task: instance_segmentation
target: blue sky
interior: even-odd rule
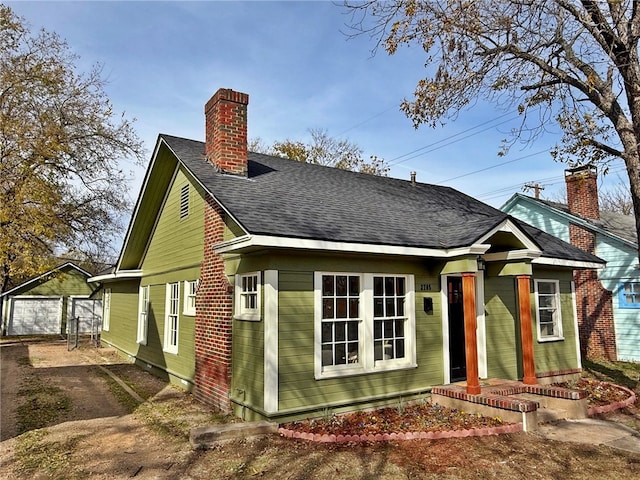
[[[398,108],[402,98],[410,98],[417,81],[425,75],[424,56],[417,46],[403,49],[392,57],[381,51],[372,57],[373,41],[367,37],[348,39],[342,32],[349,19],[342,7],[327,1],[297,2],[5,2],[36,31],[41,28],[58,33],[80,57],[77,67],[87,71],[94,63],[102,63],[108,83],[106,91],[116,110],[136,119],[135,127],[150,155],[159,132],[200,140],[204,138],[204,104],[220,86],[249,93],[248,128],[250,138],[260,137],[266,144],[286,139],[307,141],[309,128],[326,129],[330,135],[358,143],[366,156],[375,155],[390,161],[392,177],[408,179],[411,171],[417,171],[417,181],[447,185],[498,207],[526,183],[537,182],[546,186],[542,196],[557,198],[564,191],[563,172],[566,165],[555,163],[547,152],[559,137],[556,126],[550,126],[550,133],[529,146],[516,145],[506,157],[498,157],[500,142],[517,123],[516,115],[480,101],[441,128],[420,127],[417,131]],[[145,169],[126,164],[132,173],[131,197],[136,198]],[[603,185],[617,183],[621,164],[617,163]]]

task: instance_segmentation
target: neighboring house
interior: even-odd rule
[[[102,339],[143,365],[194,391],[195,398],[248,419],[263,418],[278,420],[392,403],[427,394],[432,386],[465,380],[467,393],[481,392],[480,378],[522,379],[529,384],[575,375],[581,371],[572,276],[573,269],[602,267],[601,260],[451,188],[357,173],[247,152],[247,95],[222,88],[205,104],[206,143],[160,134],[114,271],[90,279],[102,283],[105,308]]]
[[[598,272],[590,271],[575,272],[575,281],[578,286],[577,307],[583,353],[590,357],[605,357],[613,360],[640,361],[640,272],[638,264],[638,244],[634,217],[605,211],[600,213],[597,188],[597,172],[593,166],[565,170],[568,204],[547,201],[515,193],[500,209],[505,212],[600,257],[607,262],[606,267]]]
[[[79,333],[99,332],[102,309],[101,301],[89,298],[96,286],[87,282],[91,274],[73,263],[67,262],[43,274],[29,280],[2,294],[2,334],[14,335],[66,334],[68,321],[79,317]]]

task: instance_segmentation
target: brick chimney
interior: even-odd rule
[[[568,206],[570,213],[586,219],[599,220],[600,216],[598,199],[597,180],[597,170],[595,166],[591,165],[588,165],[565,170],[565,179],[567,192]]]
[[[598,277],[598,272],[594,269],[574,270],[574,280],[581,352],[582,356],[593,359],[604,358],[613,361],[617,359],[613,315],[612,292],[604,288]],[[565,177],[567,192],[568,206],[570,213],[585,219],[594,220],[600,219],[597,185],[597,169],[591,165],[579,167],[565,170]],[[592,254],[596,254],[597,240],[595,232],[591,229],[571,222],[569,226],[570,243]]]
[[[230,89],[220,88],[205,105],[205,153],[208,161],[226,173],[247,176],[247,107],[249,100],[248,94],[237,92]]]

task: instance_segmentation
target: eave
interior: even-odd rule
[[[213,247],[218,254],[244,251],[262,248],[280,248],[351,253],[379,254],[404,256],[451,258],[466,255],[483,255],[491,246],[487,244],[474,244],[469,246],[447,249],[441,249],[392,245],[338,242],[325,240],[307,239],[261,235],[247,235],[213,245]]]

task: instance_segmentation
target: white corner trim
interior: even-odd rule
[[[263,279],[264,299],[264,410],[268,413],[274,413],[278,411],[278,400],[279,396],[278,385],[278,378],[279,374],[278,365],[278,270],[265,270]]]
[[[450,258],[465,255],[482,255],[489,249],[491,245],[478,243],[465,247],[450,249],[438,249],[418,247],[410,247],[391,245],[339,242],[323,240],[268,236],[264,235],[247,235],[213,245],[213,247],[218,254],[231,252],[245,248],[254,247],[289,248],[296,249],[379,254],[389,254],[394,255]]]
[[[582,364],[580,342],[580,335],[577,310],[575,281],[574,283],[573,279],[570,283],[571,287],[572,308],[573,316],[573,324],[575,332],[575,344],[577,360],[577,368],[582,368]]]

